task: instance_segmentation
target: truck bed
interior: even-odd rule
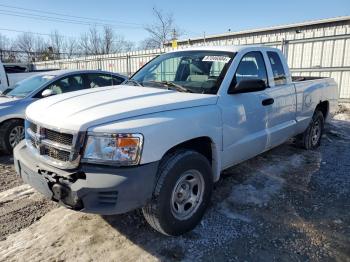
[[[292,76],[292,81],[295,82],[307,81],[314,80],[323,79],[328,77],[320,77],[304,76]]]

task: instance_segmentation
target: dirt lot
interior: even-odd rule
[[[146,261],[163,260],[242,261],[350,261],[350,112],[343,109],[326,128],[321,147],[315,151],[305,151],[297,148],[290,142],[224,172],[222,180],[216,185],[211,206],[200,225],[192,232],[180,237],[165,237],[152,230],[143,219],[139,211],[117,216],[102,216],[79,213],[58,206],[42,197],[28,186],[22,184],[15,174],[9,158],[0,157],[0,261]]]

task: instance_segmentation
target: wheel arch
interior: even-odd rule
[[[24,119],[22,118],[10,118],[5,120],[0,123],[0,151],[2,152],[9,153],[7,154],[11,153],[11,150],[9,148],[8,142],[5,140],[6,136],[7,128],[8,130],[8,125],[11,125],[11,121],[21,121],[23,124],[24,126]]]
[[[319,101],[319,102],[316,106],[315,111],[319,110],[320,111],[321,111],[325,120],[327,119],[329,112],[329,101],[325,100],[326,101]]]
[[[210,164],[212,169],[213,181],[215,182],[219,180],[220,176],[220,158],[218,145],[209,137],[207,136],[201,136],[184,141],[172,147],[166,151],[162,158],[163,159],[166,155],[170,154],[175,151],[180,149],[184,149],[193,150],[201,154],[207,158]]]
[[[11,117],[13,118],[9,118],[4,120],[0,123],[0,128],[6,123],[10,121],[17,120],[18,120],[23,122],[23,126],[24,124],[25,119],[18,117]]]

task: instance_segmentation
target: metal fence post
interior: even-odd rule
[[[286,56],[284,57],[288,58],[288,41],[283,38],[281,42],[282,48],[282,53]]]
[[[127,76],[130,77],[131,75],[131,61],[130,57],[131,58],[129,54],[127,54],[126,57],[127,71]]]

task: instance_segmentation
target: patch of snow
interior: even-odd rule
[[[277,193],[282,187],[284,180],[280,177],[260,175],[253,177],[247,181],[243,184],[234,187],[228,199],[227,199],[230,203],[247,205],[256,205],[260,207],[266,205],[270,201],[271,197]]]
[[[338,113],[340,114],[337,114],[332,118],[336,120],[346,121],[350,121],[350,114],[348,113]]]
[[[19,200],[23,198],[34,194],[35,192],[35,191],[32,187],[27,184],[23,184],[23,185],[18,186],[2,192],[0,192],[0,203],[5,202],[17,200]]]
[[[224,204],[222,204],[218,210],[218,212],[219,212],[227,217],[227,218],[236,220],[240,220],[247,223],[251,223],[252,221],[253,220],[249,217],[245,215],[239,214],[239,213],[234,211],[227,203],[226,201]]]

